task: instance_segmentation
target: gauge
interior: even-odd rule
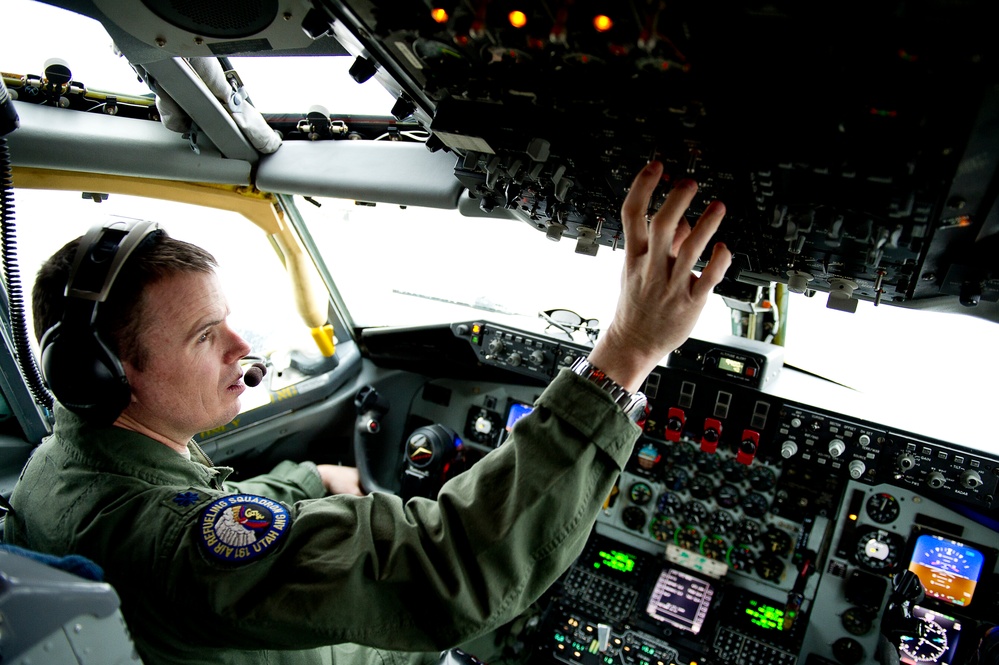
[[[632,484],[628,491],[629,497],[634,504],[641,505],[645,505],[650,501],[653,495],[652,489],[647,483],[639,481]]]
[[[870,571],[888,573],[892,572],[900,562],[899,558],[905,543],[900,536],[874,527],[867,527],[858,534],[855,549],[855,559],[857,564]]]
[[[710,531],[715,534],[724,534],[729,533],[733,529],[735,521],[730,513],[724,510],[714,511],[710,518],[709,525]]]
[[[695,456],[695,463],[698,470],[702,473],[712,473],[718,469],[720,464],[720,460],[716,454],[702,451],[698,451]]]
[[[743,498],[740,504],[744,512],[750,517],[759,518],[764,516],[769,511],[769,506],[766,498],[757,492],[749,492]]]
[[[677,530],[677,525],[673,518],[665,515],[660,515],[653,518],[649,525],[649,534],[656,540],[662,542],[668,542],[673,541]]]
[[[761,527],[759,523],[753,520],[745,519],[739,525],[737,529],[736,536],[740,543],[749,544],[755,543],[758,538],[761,531]]]
[[[935,615],[931,612],[924,612],[919,618],[915,636],[903,636],[900,641],[899,648],[902,655],[907,656],[917,663],[936,663],[949,650],[949,641],[946,629],[935,621]]]
[[[646,514],[642,509],[635,506],[628,506],[622,513],[622,523],[629,529],[637,531],[641,531],[645,525],[646,519]]]
[[[707,519],[708,512],[706,506],[699,501],[691,500],[683,508],[682,515],[686,523],[695,524],[700,524]]]
[[[748,475],[750,485],[756,490],[762,492],[766,492],[772,489],[776,484],[776,474],[770,469],[763,466],[755,466]]]
[[[765,554],[755,563],[755,570],[759,576],[768,581],[777,581],[783,576],[785,569],[785,564],[781,559],[772,554]]]
[[[689,484],[688,489],[692,496],[698,499],[704,500],[711,497],[715,490],[714,482],[710,476],[706,475],[698,475]]]
[[[845,630],[852,635],[860,636],[868,634],[873,626],[873,616],[870,610],[855,606],[846,610],[841,616],[841,622]]]
[[[666,515],[673,515],[678,513],[683,505],[682,499],[676,494],[672,492],[664,492],[657,501],[656,508],[657,514]]]
[[[702,554],[712,559],[719,560],[724,560],[727,548],[727,544],[722,537],[715,535],[709,535],[704,538],[700,545],[700,550]]]
[[[835,641],[832,646],[832,651],[838,662],[847,665],[855,665],[863,660],[865,655],[863,648],[857,641],[851,638],[844,637]]]
[[[721,466],[722,473],[727,480],[734,483],[741,483],[746,477],[747,466],[744,464],[733,459],[728,459]]]
[[[754,566],[756,558],[751,548],[744,545],[730,547],[726,555],[726,561],[732,569],[738,571],[749,570]]]
[[[779,556],[783,557],[790,553],[792,546],[792,539],[790,535],[779,529],[771,528],[764,534],[763,541],[763,546],[766,551]]]
[[[738,488],[731,484],[726,483],[717,488],[715,494],[715,498],[719,506],[726,508],[733,508],[739,504],[741,496]]]
[[[679,491],[685,488],[689,481],[689,474],[685,469],[674,466],[666,471],[664,475],[664,482],[667,489],[674,491]]]
[[[898,500],[892,495],[887,493],[879,493],[871,496],[866,503],[866,512],[869,518],[874,521],[881,524],[887,524],[892,522],[897,519],[900,513],[900,508]]]
[[[690,464],[694,456],[694,449],[690,444],[681,442],[675,444],[671,447],[669,457],[673,464],[677,466],[685,466]]]
[[[699,546],[703,536],[699,528],[693,525],[687,525],[677,530],[674,538],[674,542],[681,547],[695,552],[699,550]]]

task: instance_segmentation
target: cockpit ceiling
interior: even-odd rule
[[[695,178],[702,188],[693,215],[715,198],[725,201],[729,219],[719,236],[737,255],[722,292],[745,300],[757,285],[783,281],[793,292],[829,292],[831,308],[854,310],[858,302],[951,309],[999,320],[997,172],[999,162],[999,67],[996,42],[987,34],[989,2],[883,3],[720,3],[574,2],[448,1],[434,4],[385,0],[271,0],[239,16],[200,15],[151,0],[135,3],[81,0],[61,3],[103,21],[125,55],[138,65],[169,57],[344,50],[357,57],[356,78],[374,75],[399,98],[393,113],[432,131],[426,148],[450,156],[454,178],[473,196],[482,213],[515,215],[553,239],[569,239],[583,255],[624,244],[618,206],[633,173],[650,158],[663,160],[668,176],[653,205],[678,178]],[[312,172],[286,176],[307,183],[323,176]]]

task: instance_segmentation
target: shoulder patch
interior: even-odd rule
[[[209,556],[220,561],[235,563],[248,563],[266,554],[282,541],[290,530],[291,518],[286,508],[279,502],[260,496],[245,494],[236,494],[217,499],[208,505],[197,524],[200,540]]]

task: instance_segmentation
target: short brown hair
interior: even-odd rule
[[[113,284],[106,300],[98,306],[96,320],[97,333],[118,357],[141,369],[147,360],[146,350],[139,341],[144,311],[143,295],[148,286],[170,275],[181,273],[212,273],[218,264],[211,254],[196,245],[172,238],[164,231],[157,231],[146,238],[123,265]],[[39,270],[32,291],[33,322],[36,338],[40,341],[45,332],[62,320],[66,305],[65,289],[69,281],[73,262],[83,236],[69,242],[52,255]]]

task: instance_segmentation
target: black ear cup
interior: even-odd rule
[[[45,332],[40,342],[41,367],[43,376],[51,391],[62,405],[91,422],[98,424],[111,424],[129,404],[131,391],[120,360],[100,336],[95,324],[99,307],[106,299],[116,277],[127,260],[146,238],[159,229],[155,222],[115,222],[92,228],[81,240],[66,287],[64,309],[61,320]]]
[[[60,322],[48,330],[42,339],[41,365],[43,374],[50,389],[64,406],[82,416],[87,420],[99,424],[111,424],[128,405],[131,395],[130,388],[120,361],[103,342],[95,332],[88,334],[63,333],[64,324]]]

